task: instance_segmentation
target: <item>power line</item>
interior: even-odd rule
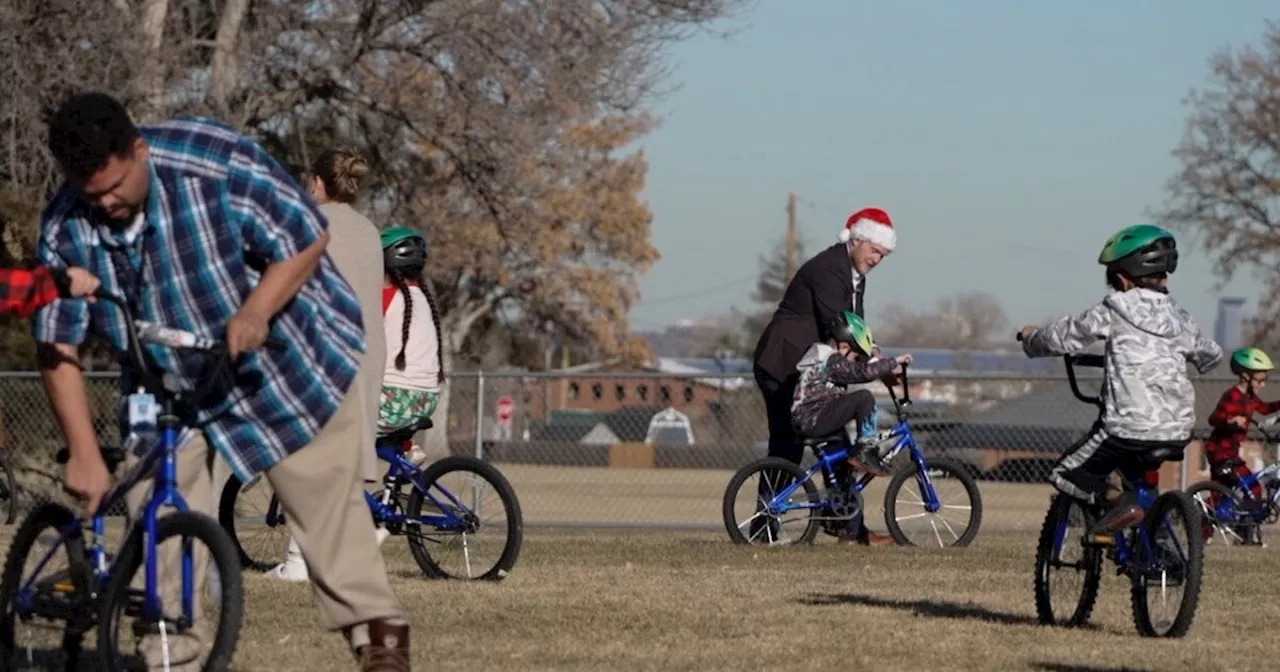
[[[660,298],[652,300],[643,300],[641,303],[645,306],[659,305],[681,301],[702,296],[726,289],[730,288],[739,287],[744,283],[757,279],[758,275],[754,273],[722,284],[711,286],[685,293]]]

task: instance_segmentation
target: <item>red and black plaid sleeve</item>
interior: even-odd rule
[[[34,270],[12,269],[0,269],[0,313],[17,315],[21,317],[28,317],[41,307],[59,298],[59,289],[51,269],[47,267],[40,267]]]
[[[1249,417],[1248,400],[1244,395],[1234,384],[1222,395],[1215,409],[1208,419],[1208,425],[1217,428],[1224,428],[1230,426],[1229,422],[1231,418],[1238,416]]]

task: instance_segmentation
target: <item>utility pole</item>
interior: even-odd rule
[[[796,212],[796,196],[794,192],[789,192],[787,206],[787,231],[786,252],[785,281],[789,282],[794,275],[796,270],[796,229],[797,225]]]

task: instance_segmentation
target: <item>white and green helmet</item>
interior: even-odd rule
[[[1231,368],[1237,372],[1244,371],[1271,371],[1274,367],[1272,360],[1262,349],[1255,347],[1243,347],[1233,351],[1231,359]]]
[[[838,342],[846,343],[858,349],[865,355],[870,355],[875,347],[874,339],[871,330],[862,317],[851,311],[844,311],[833,319],[828,328],[829,335]]]

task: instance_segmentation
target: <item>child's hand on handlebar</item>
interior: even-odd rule
[[[1017,335],[1017,340],[1024,341],[1034,335],[1039,329],[1039,327],[1035,325],[1028,325],[1021,328]]]
[[[1248,422],[1248,418],[1242,415],[1238,415],[1230,418],[1228,422],[1242,428],[1247,428]]]
[[[66,288],[67,296],[75,298],[83,297],[87,302],[95,302],[94,294],[99,288],[102,281],[85,269],[78,267],[72,267],[65,270],[67,284]]]

